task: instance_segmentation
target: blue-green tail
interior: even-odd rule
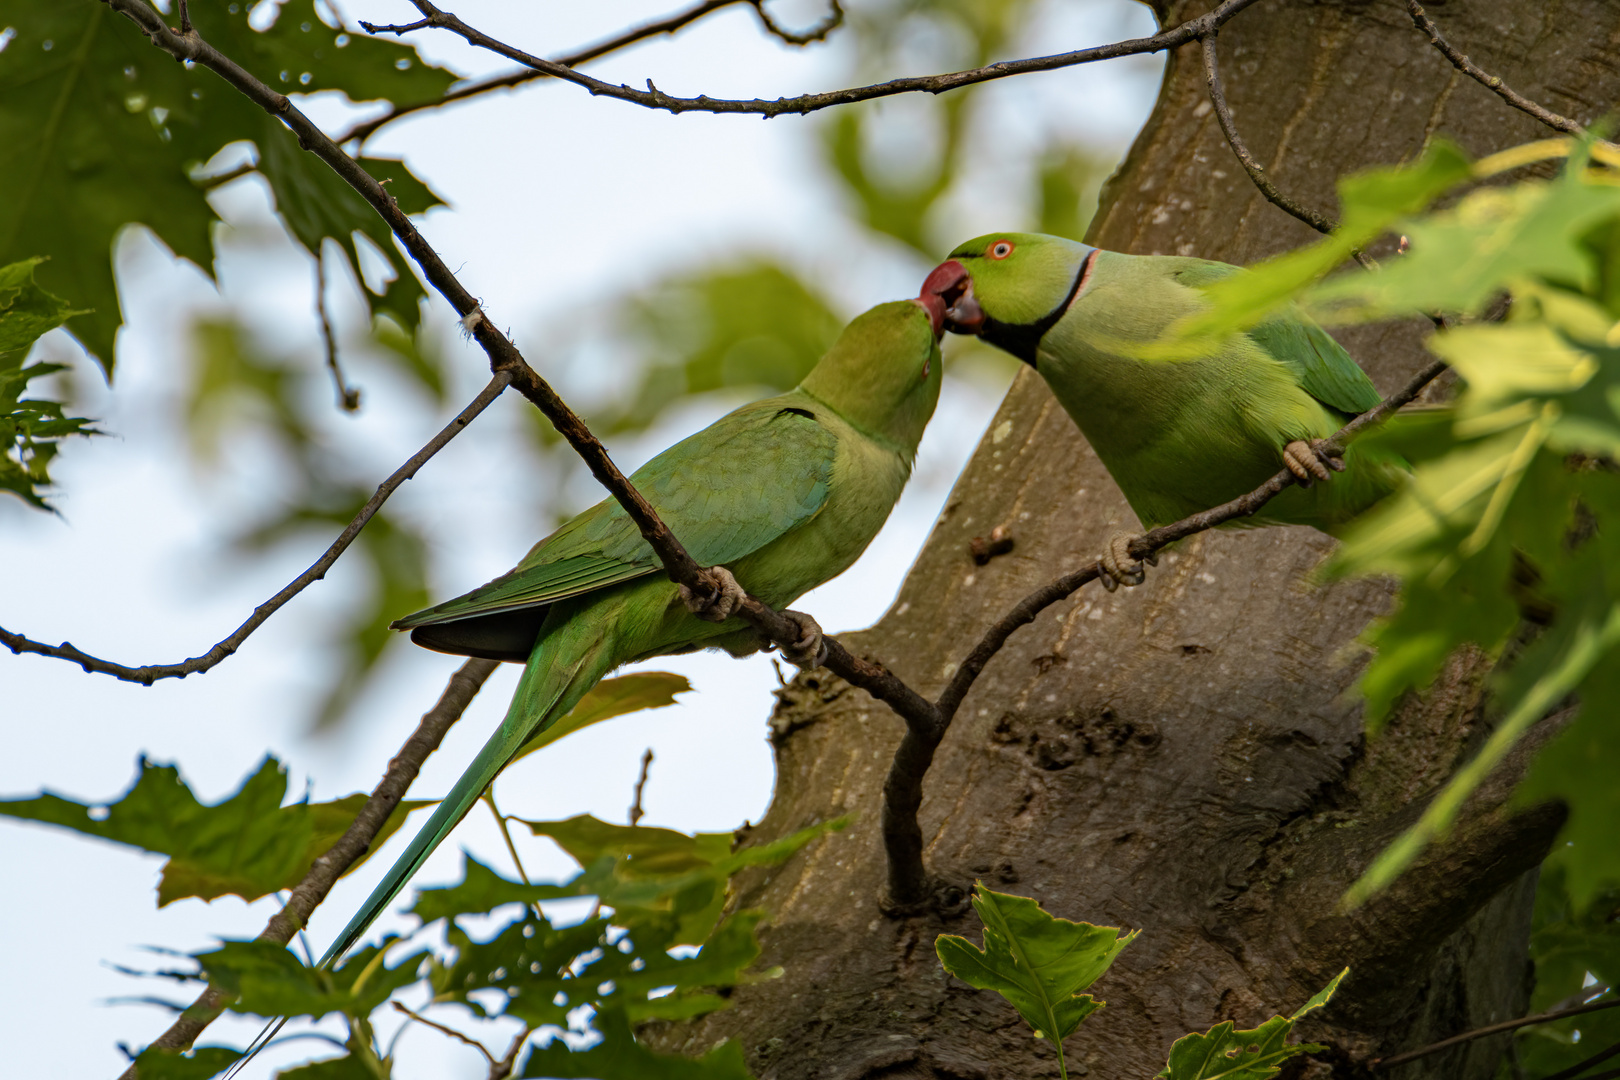
[[[446,837],[450,834],[524,743],[550,726],[600,678],[601,672],[581,672],[591,666],[589,653],[559,672],[555,652],[543,648],[526,669],[504,720],[407,847],[319,961],[322,968],[332,967],[364,934],[371,924],[389,905]]]

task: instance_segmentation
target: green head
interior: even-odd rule
[[[922,299],[898,301],[878,305],[854,319],[841,333],[831,348],[800,384],[800,389],[828,405],[849,423],[869,435],[914,453],[934,409],[940,392],[942,363],[938,342],[944,310],[937,296],[929,304]]]
[[[956,333],[976,334],[1034,366],[1040,338],[1055,325],[1088,281],[1098,248],[1052,235],[1029,233],[991,233],[961,244],[925,281],[923,293],[941,296],[948,308],[944,326]]]

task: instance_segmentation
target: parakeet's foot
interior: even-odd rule
[[[1114,592],[1120,585],[1131,586],[1140,585],[1145,579],[1145,568],[1149,565],[1157,565],[1157,557],[1151,553],[1145,560],[1138,560],[1131,556],[1128,549],[1131,542],[1138,537],[1132,534],[1121,533],[1113,535],[1100,559],[1104,571],[1098,579],[1107,591]]]
[[[815,619],[804,613],[785,609],[784,616],[796,623],[802,632],[800,638],[791,645],[780,645],[778,649],[781,656],[790,663],[806,671],[822,666],[826,661],[828,650],[822,631]]]
[[[711,596],[699,596],[682,584],[679,588],[680,594],[688,610],[699,618],[716,623],[725,621],[741,607],[746,594],[733,575],[724,566],[715,566],[708,570],[719,580],[720,590]]]
[[[1308,487],[1313,480],[1329,481],[1333,471],[1344,471],[1345,465],[1341,458],[1325,454],[1319,449],[1326,440],[1314,440],[1308,443],[1303,440],[1295,440],[1288,443],[1283,450],[1284,463],[1302,485]]]

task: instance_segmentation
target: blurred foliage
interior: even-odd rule
[[[391,266],[396,279],[379,294],[367,293],[374,312],[388,312],[409,329],[417,325],[423,289],[375,212],[313,155],[302,152],[287,128],[205,68],[175,63],[102,2],[83,0],[41,4],[27,0],[0,0],[0,26],[15,32],[0,55],[0,190],[0,264],[44,254],[41,283],[92,309],[74,316],[67,328],[111,374],[120,311],[110,258],[114,239],[126,225],[143,224],[176,254],[209,272],[213,261],[212,229],[218,220],[208,203],[201,168],[229,143],[250,142],[257,148],[257,169],[268,180],[287,226],[313,255],[327,236],[342,245],[359,275],[354,233],[365,234]],[[211,44],[288,92],[338,91],[355,101],[438,95],[457,78],[452,72],[424,63],[410,44],[349,34],[327,22],[327,11],[313,0],[269,0],[275,18],[264,30],[249,26],[250,13],[264,14],[253,0],[194,0],[188,8],[196,28]],[[390,190],[408,212],[419,213],[441,201],[398,160],[364,160],[373,176],[393,178]]]
[[[1540,1014],[1580,1004],[1615,1000],[1620,980],[1620,888],[1607,888],[1585,904],[1577,904],[1569,893],[1564,859],[1571,846],[1566,844],[1555,850],[1541,869],[1529,952],[1535,965],[1535,983],[1529,1014]],[[1620,1044],[1620,1007],[1523,1028],[1515,1035],[1517,1064],[1523,1075],[1544,1077],[1559,1073]],[[1513,1070],[1504,1065],[1504,1075]]]
[[[736,264],[675,274],[620,301],[612,318],[637,361],[636,381],[593,419],[593,429],[606,436],[646,430],[684,397],[722,390],[781,391],[796,385],[829,347],[843,324],[826,299],[796,274],[768,259],[750,258]]]
[[[35,270],[43,260],[34,258],[0,267],[0,449],[0,491],[8,491],[39,509],[49,509],[43,495],[51,484],[48,468],[62,440],[70,436],[96,434],[88,419],[67,416],[60,402],[39,398],[24,398],[29,382],[67,369],[64,365],[46,362],[25,363],[35,340],[76,314],[68,304],[33,283]]]
[[[360,793],[314,805],[303,800],[283,807],[287,791],[287,771],[276,759],[268,756],[235,793],[213,806],[199,803],[174,766],[140,762],[140,774],[131,789],[112,803],[84,804],[48,793],[30,799],[0,800],[0,815],[58,826],[167,857],[157,889],[157,906],[192,897],[208,900],[231,894],[249,901],[298,885],[315,859],[329,849],[347,829],[367,799]],[[401,826],[410,812],[429,803],[405,800],[388,819],[369,850],[349,868],[357,868]]]
[[[1360,682],[1374,733],[1405,694],[1424,691],[1455,651],[1470,646],[1499,659],[1486,742],[1437,793],[1415,825],[1383,852],[1344,900],[1355,905],[1384,887],[1450,826],[1466,799],[1532,726],[1560,709],[1574,717],[1534,761],[1517,797],[1526,803],[1557,799],[1570,813],[1551,864],[1571,918],[1585,921],[1620,884],[1620,851],[1613,832],[1620,804],[1620,543],[1620,211],[1620,155],[1587,143],[1552,139],[1471,164],[1453,147],[1438,145],[1411,167],[1380,171],[1341,182],[1346,231],[1211,288],[1213,308],[1184,326],[1182,344],[1247,324],[1292,297],[1321,319],[1363,321],[1412,315],[1417,307],[1453,315],[1428,345],[1460,375],[1460,387],[1450,408],[1403,417],[1372,436],[1415,466],[1404,488],[1353,525],[1326,569],[1331,576],[1389,574],[1401,582],[1400,604],[1365,635],[1374,652]],[[1385,229],[1409,236],[1411,250],[1375,274],[1349,273],[1321,280],[1336,259]],[[1560,176],[1468,190],[1446,210],[1424,214],[1426,204],[1466,184],[1527,163],[1568,155]],[[1569,972],[1605,966],[1594,937],[1565,937],[1592,947],[1559,960],[1566,970],[1554,981],[1571,994]],[[1498,296],[1511,300],[1502,321],[1479,321]]]
[[[296,358],[273,358],[262,353],[254,335],[232,321],[200,320],[194,327],[193,372],[183,409],[195,461],[217,468],[226,450],[264,444],[276,454],[281,491],[260,500],[261,518],[232,536],[228,548],[237,556],[256,556],[290,541],[328,540],[342,530],[373,494],[376,478],[355,479],[350,465],[335,454],[314,419],[318,414],[310,402],[325,399],[326,372]],[[340,564],[369,578],[369,587],[346,609],[345,618],[327,624],[321,654],[338,665],[316,708],[316,728],[337,724],[367,684],[386,646],[398,637],[388,626],[398,616],[428,606],[426,540],[415,525],[383,508],[360,533]],[[404,355],[417,370],[437,370],[437,362],[424,357],[413,344]],[[401,335],[384,321],[378,337],[399,355]],[[443,388],[438,377],[428,385]]]
[[[735,850],[731,833],[688,835],[665,829],[613,825],[585,816],[558,822],[525,822],[536,835],[551,837],[580,864],[580,872],[563,883],[532,884],[503,877],[469,856],[460,883],[420,891],[412,911],[422,925],[416,934],[386,936],[328,969],[307,964],[288,948],[264,940],[233,940],[190,956],[194,966],[148,972],[151,977],[214,984],[235,994],[234,1012],[314,1019],[338,1013],[348,1025],[347,1054],[281,1073],[285,1077],[361,1076],[377,1080],[392,1075],[392,1049],[378,1045],[371,1014],[415,986],[427,991],[426,1010],[454,1006],[461,1019],[514,1018],[525,1033],[510,1049],[510,1061],[533,1033],[550,1033],[549,1045],[534,1049],[525,1074],[635,1080],[647,1077],[745,1079],[740,1048],[726,1045],[697,1060],[654,1054],[635,1041],[631,1026],[648,1020],[689,1018],[726,1007],[726,988],[779,973],[750,971],[759,955],[757,910],[724,911],[729,879],[744,867],[775,864],[848,822],[843,818],[813,826],[773,843]],[[361,796],[326,805],[281,807],[286,773],[269,758],[238,790],[213,808],[198,805],[172,768],[146,766],[136,787],[97,817],[88,808],[53,796],[3,804],[5,813],[45,820],[171,856],[165,883],[184,859],[203,876],[290,886],[282,879],[291,866],[308,867],[313,820],[326,807],[357,811]],[[148,1052],[140,1058],[144,1077],[207,1078],[232,1064],[239,1055],[226,1047],[209,1047],[189,1057]],[[557,924],[543,912],[541,901],[595,897],[594,910],[582,921]],[[496,931],[480,941],[461,925],[470,916],[485,922],[505,916]],[[410,944],[422,929],[444,923],[444,948]],[[555,1036],[563,1031],[573,1043],[602,1036],[595,1046],[575,1052]],[[176,834],[186,837],[187,850],[175,853]],[[268,889],[233,889],[250,898]]]

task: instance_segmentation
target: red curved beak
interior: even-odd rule
[[[971,275],[961,263],[955,260],[948,260],[935,268],[928,276],[923,284],[919,301],[926,306],[931,302],[939,305],[942,314],[936,324],[950,331],[963,334],[977,334],[982,330],[986,315],[973,296]]]

